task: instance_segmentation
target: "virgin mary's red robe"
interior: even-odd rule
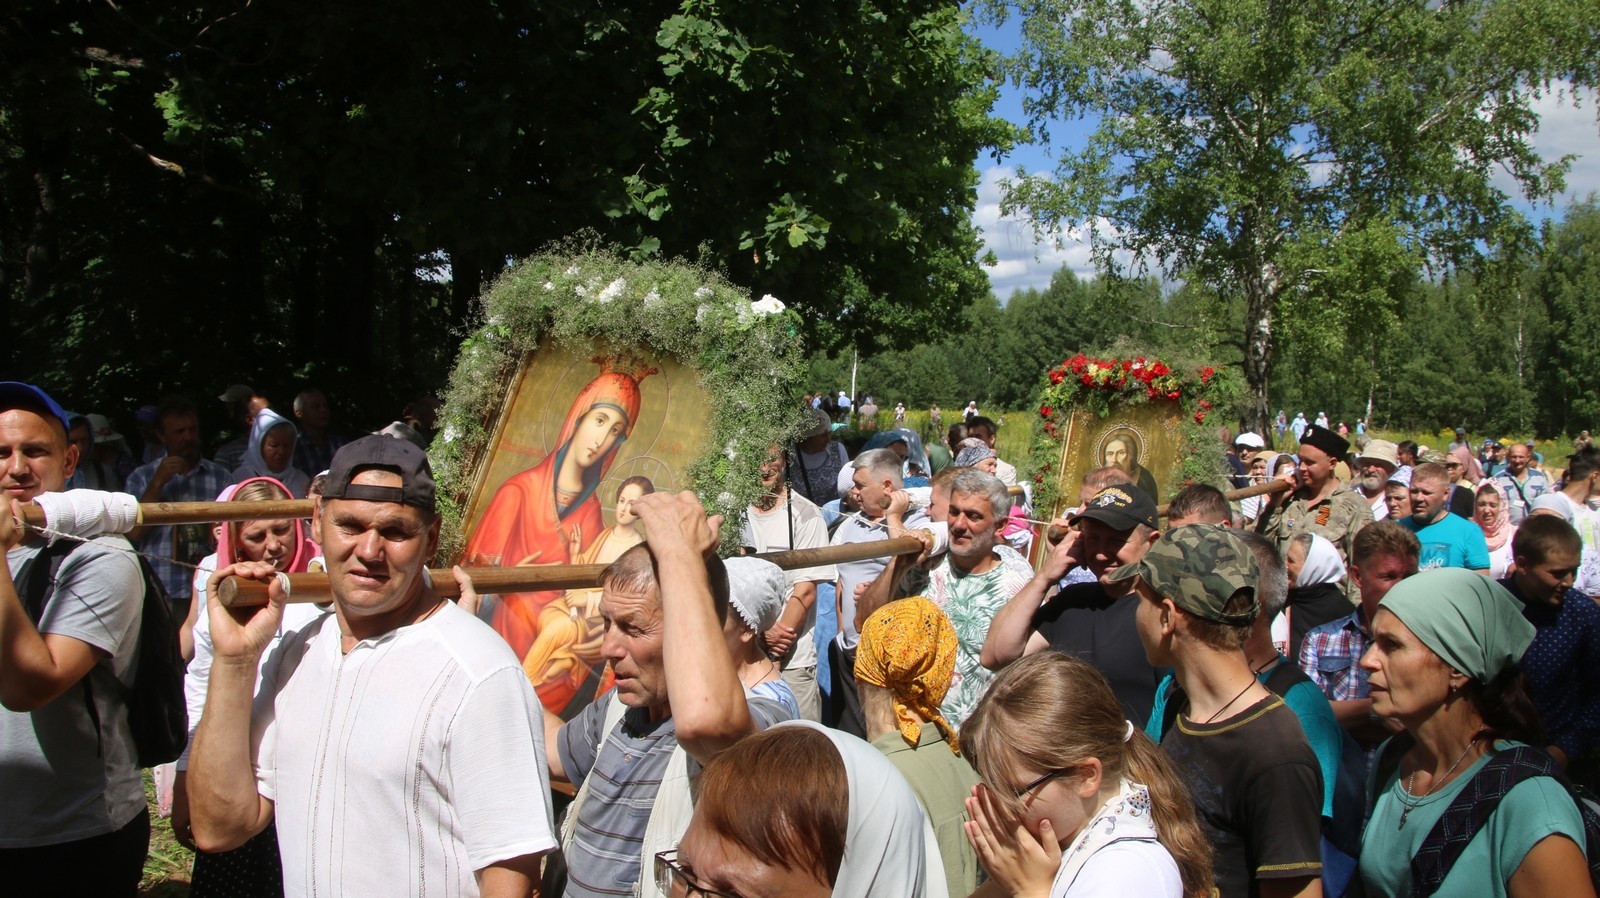
[[[573,400],[553,451],[532,467],[507,479],[497,490],[468,541],[465,552],[468,563],[493,563],[501,566],[567,564],[573,561],[570,547],[574,529],[579,537],[579,552],[588,547],[604,529],[601,507],[595,492],[632,429],[642,402],[637,378],[628,374],[606,371],[586,385]],[[620,410],[626,418],[624,434],[597,463],[583,472],[584,490],[566,514],[558,516],[555,485],[558,467],[582,418],[599,403]],[[527,654],[537,633],[539,611],[562,595],[560,590],[502,594],[494,612],[493,625],[520,659]]]

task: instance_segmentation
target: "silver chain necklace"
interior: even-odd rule
[[[1403,828],[1405,824],[1410,811],[1418,806],[1442,786],[1452,775],[1471,751],[1479,738],[1479,734],[1474,734],[1465,749],[1443,776],[1435,780],[1426,793],[1411,800],[1407,800],[1411,795],[1417,769],[1413,769],[1407,780],[1406,786],[1402,796],[1403,809],[1396,830]]]

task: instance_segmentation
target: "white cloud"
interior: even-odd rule
[[[1586,198],[1591,193],[1600,193],[1600,151],[1597,147],[1596,103],[1600,98],[1594,91],[1576,91],[1568,84],[1558,84],[1533,103],[1533,109],[1540,117],[1539,129],[1531,140],[1535,150],[1549,162],[1571,153],[1576,157],[1567,176],[1565,193],[1554,201],[1554,210],[1542,206],[1535,212],[1540,217],[1551,212],[1559,216],[1570,203]],[[1521,196],[1517,186],[1507,173],[1500,172],[1495,179],[1496,186],[1515,197]]]
[[[1001,217],[1002,181],[1015,173],[1009,166],[992,166],[983,172],[973,219],[983,232],[984,249],[999,260],[997,265],[987,268],[993,292],[1004,301],[1018,289],[1047,288],[1052,276],[1063,267],[1069,267],[1081,278],[1093,278],[1095,271],[1087,238],[1062,231],[1058,245],[1048,237],[1040,238],[1024,215]]]

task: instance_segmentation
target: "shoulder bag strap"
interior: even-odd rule
[[[1524,745],[1496,753],[1456,797],[1437,821],[1411,862],[1412,898],[1425,898],[1437,892],[1453,865],[1495,811],[1502,800],[1516,785],[1535,776],[1552,776],[1555,772],[1553,761],[1543,752]]]

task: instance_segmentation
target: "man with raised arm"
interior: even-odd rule
[[[208,590],[214,657],[205,711],[192,745],[188,781],[194,838],[202,851],[227,851],[276,822],[287,897],[320,894],[528,896],[537,880],[540,856],[555,847],[540,707],[516,656],[488,626],[432,591],[424,566],[437,549],[440,525],[429,463],[421,450],[406,442],[372,435],[343,446],[336,454],[313,520],[325,557],[335,611],[284,636],[269,656],[261,656],[281,624],[285,595],[270,563],[241,563],[217,571]],[[218,584],[229,575],[270,582],[270,604],[231,612],[220,604]]]
[[[633,506],[648,534],[646,543],[629,549],[601,573],[601,610],[606,624],[602,653],[613,669],[617,686],[567,723],[545,712],[546,753],[552,774],[580,787],[562,841],[568,871],[567,898],[655,893],[654,854],[675,848],[694,810],[691,785],[705,764],[741,738],[792,716],[777,702],[747,692],[722,634],[730,594],[726,569],[715,553],[720,516],[709,518],[692,493],[657,493],[640,498]]]
[[[1159,538],[1156,506],[1146,494],[1130,483],[1116,483],[1097,492],[1069,522],[1072,529],[1047,555],[1037,574],[994,616],[980,654],[982,665],[994,671],[1021,657],[1048,648],[1074,654],[1098,668],[1107,679],[1131,721],[1142,728],[1152,708],[1159,675],[1145,659],[1133,620],[1139,604],[1130,584],[1112,582],[1109,577],[1121,567],[1137,563]],[[1096,579],[1057,588],[1059,581],[1076,565],[1086,566]]]

